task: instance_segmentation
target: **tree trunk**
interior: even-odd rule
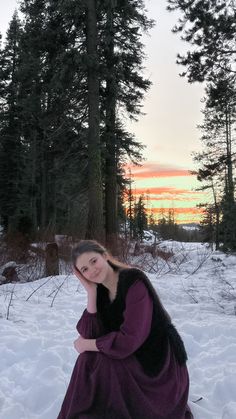
[[[46,171],[47,169],[46,164],[45,141],[44,136],[43,134],[40,140],[41,148],[41,156],[40,154],[41,162],[40,168],[41,174],[41,198],[40,202],[41,216],[41,226],[42,232],[45,232],[46,225],[47,219],[47,203],[46,205],[47,199],[47,175]]]
[[[104,241],[103,219],[103,203],[102,188],[101,165],[101,155],[99,121],[100,120],[99,99],[99,77],[98,68],[97,45],[97,25],[96,4],[96,0],[87,0],[87,20],[86,41],[88,60],[88,112],[89,116],[88,141],[88,180],[89,186],[88,197],[89,203],[87,232],[86,237],[89,239],[95,239],[100,241]]]
[[[29,207],[30,209],[30,217],[32,221],[33,227],[34,232],[36,232],[38,224],[37,209],[37,197],[35,187],[36,189],[37,177],[37,142],[36,133],[35,130],[32,136],[31,159],[31,163],[30,184],[30,188],[31,192],[30,199]]]
[[[232,128],[231,123],[231,117],[230,112],[227,107],[226,112],[226,136],[227,156],[227,162],[226,160],[227,168],[227,182],[228,188],[227,192],[228,192],[229,199],[233,204],[234,202],[234,184],[233,177],[232,156],[232,139],[231,132]]]
[[[115,128],[116,116],[115,118],[116,100],[116,95],[117,89],[114,62],[114,38],[113,15],[113,3],[110,1],[107,7],[107,21],[106,25],[107,31],[107,38],[109,42],[107,46],[106,61],[107,72],[106,87],[106,115],[105,126],[106,159],[105,186],[105,215],[106,237],[106,245],[112,253],[116,255],[118,250],[117,248],[118,220],[117,207],[118,209],[117,197],[117,172],[116,149]]]
[[[56,243],[48,243],[46,247],[45,254],[46,259],[45,262],[45,275],[46,277],[49,276],[59,275],[59,264],[58,247]]]
[[[215,188],[213,182],[212,183],[212,188],[214,200],[215,221],[215,246],[216,250],[219,250],[220,244],[220,240],[219,236],[220,230],[220,210],[219,205],[217,201]]]

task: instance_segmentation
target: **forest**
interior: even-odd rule
[[[20,0],[19,13],[15,12],[9,24],[5,41],[1,43],[0,57],[0,215],[4,242],[10,247],[17,246],[24,252],[31,241],[53,241],[55,234],[65,235],[75,240],[83,238],[96,239],[106,244],[113,253],[117,254],[121,236],[142,241],[145,230],[151,229],[160,233],[166,238],[186,239],[171,210],[157,219],[145,207],[145,197],[134,198],[131,179],[125,171],[126,163],[141,164],[144,146],[127,128],[126,120],[137,120],[142,113],[142,104],[152,82],[144,76],[145,50],[142,40],[143,34],[148,33],[155,23],[148,15],[145,0]],[[196,174],[203,190],[211,190],[212,201],[201,204],[204,214],[201,224],[201,240],[210,242],[226,251],[236,251],[235,152],[236,90],[236,6],[232,1],[167,0],[166,5],[169,11],[178,11],[180,17],[172,31],[188,43],[189,51],[184,55],[178,54],[177,63],[186,69],[181,75],[190,83],[204,83],[206,96],[202,99],[204,122],[199,128],[202,144],[202,152],[195,154]]]

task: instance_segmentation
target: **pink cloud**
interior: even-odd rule
[[[141,179],[157,177],[178,177],[193,176],[188,169],[180,168],[173,166],[149,162],[145,162],[142,166],[127,165],[126,168],[127,173],[128,175],[130,169],[131,171],[131,176],[136,179],[141,178]]]
[[[155,213],[157,214],[162,213],[168,212],[169,209],[174,211],[175,214],[183,214],[200,215],[204,213],[204,209],[196,207],[188,207],[186,208],[152,208],[151,212],[152,211],[155,215]]]
[[[192,195],[196,196],[197,195],[201,195],[201,192],[196,191],[192,191],[188,189],[180,189],[172,187],[168,187],[164,186],[162,187],[158,187],[138,188],[134,188],[132,191],[134,195],[138,195],[138,196],[142,194],[151,198],[149,199],[157,199],[155,200],[162,199],[172,199],[179,196],[180,195]],[[163,195],[161,196],[159,198],[159,195]],[[162,196],[165,195],[165,197]],[[188,197],[185,198],[188,199]]]

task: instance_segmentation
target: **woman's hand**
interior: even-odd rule
[[[74,342],[74,346],[78,353],[82,353],[86,351],[86,347],[85,343],[86,339],[85,339],[81,336],[79,336]]]
[[[87,280],[79,271],[74,268],[73,267],[73,271],[76,276],[80,281],[83,286],[87,292],[88,294],[96,292],[97,286],[97,284]]]
[[[74,342],[74,346],[75,348],[80,354],[86,351],[98,351],[98,349],[96,345],[96,340],[94,339],[86,339],[81,336],[79,336]]]
[[[73,267],[73,271],[76,276],[80,281],[83,286],[87,292],[87,308],[88,312],[92,313],[96,313],[97,311],[97,306],[96,302],[97,294],[97,284],[87,280],[79,271],[74,268]]]

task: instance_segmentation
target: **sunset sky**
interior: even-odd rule
[[[203,86],[199,84],[188,84],[186,79],[179,76],[183,69],[175,64],[177,53],[182,53],[187,50],[188,45],[181,41],[178,35],[171,34],[171,29],[177,21],[178,13],[170,13],[165,10],[167,5],[165,0],[146,0],[146,7],[148,11],[148,15],[156,21],[156,25],[150,32],[149,36],[144,36],[143,41],[146,47],[145,75],[152,81],[152,85],[143,104],[143,111],[145,115],[141,117],[138,122],[132,122],[126,121],[128,129],[134,133],[139,141],[145,145],[143,166],[132,168],[133,188],[137,196],[143,193],[149,195],[148,206],[157,214],[165,208],[175,208],[177,222],[188,222],[199,221],[200,212],[196,207],[197,203],[209,201],[209,196],[194,190],[201,186],[194,175],[189,174],[191,170],[196,170],[192,158],[192,153],[201,149],[201,145],[199,140],[200,134],[196,126],[201,123],[201,111],[202,105],[200,101],[204,94]],[[17,0],[0,0],[1,9],[0,22],[0,31],[4,35],[12,15],[17,4]]]
[[[205,202],[208,197],[201,192],[194,190],[200,186],[195,176],[191,175],[187,169],[162,164],[162,163],[146,161],[141,168],[132,166],[131,170],[133,182],[133,188],[134,196],[137,197],[143,194],[144,196],[146,205],[149,211],[152,211],[157,217],[163,213],[167,214],[169,208],[173,208],[175,213],[175,218],[178,223],[193,222],[197,222],[201,214],[201,210],[195,206],[200,202]],[[127,170],[127,174],[129,172],[130,166]]]
[[[204,95],[204,87],[199,84],[188,84],[186,79],[178,76],[184,69],[175,63],[177,53],[184,53],[188,47],[179,37],[171,32],[178,19],[178,13],[170,13],[166,11],[166,0],[145,0],[149,16],[156,20],[156,25],[150,32],[149,37],[144,37],[147,58],[145,63],[146,69],[146,74],[153,83],[144,103],[143,110],[145,114],[137,123],[132,123],[128,126],[136,135],[139,140],[146,145],[144,155],[146,159],[143,163],[143,167],[133,168],[132,171],[134,180],[133,185],[137,195],[148,192],[150,196],[149,205],[157,214],[165,208],[175,208],[177,222],[188,222],[199,221],[200,210],[195,207],[199,202],[205,202],[209,200],[209,195],[194,190],[201,186],[194,175],[189,172],[197,169],[192,160],[192,153],[201,150],[201,144],[199,140],[200,133],[196,126],[201,123],[202,117],[201,111],[202,105],[200,101]]]

